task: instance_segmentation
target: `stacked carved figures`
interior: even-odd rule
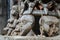
[[[13,5],[11,10],[10,19],[8,19],[8,23],[7,23],[7,26],[3,29],[4,32],[3,32],[3,35],[8,35],[8,36],[36,36],[36,33],[31,29],[36,28],[36,26],[34,26],[35,25],[36,20],[39,20],[39,21],[36,22],[39,23],[40,26],[39,26],[40,27],[39,30],[41,34],[40,34],[41,36],[48,36],[48,37],[51,37],[54,36],[58,34],[58,31],[59,31],[59,19],[57,17],[55,17],[55,15],[53,15],[53,12],[58,11],[56,13],[59,14],[60,11],[58,9],[55,9],[56,8],[54,4],[56,3],[52,2],[51,3],[45,5],[43,3],[40,3],[40,1],[38,0],[37,1],[35,0],[35,1],[28,1],[27,0],[23,2],[22,0],[21,4],[20,4],[21,6],[19,6],[20,9],[21,11],[18,10],[18,5]],[[39,19],[35,19],[36,16],[39,16],[40,20]],[[54,9],[52,9],[54,7]],[[52,5],[54,5],[52,6]],[[51,12],[51,13],[50,12]],[[52,15],[52,16],[51,15]],[[38,35],[39,35],[39,34]]]
[[[8,23],[7,26],[3,30],[7,32],[3,33],[3,35],[11,35],[11,36],[26,36],[27,35],[28,36],[28,35],[31,36],[31,35],[34,35],[34,32],[32,31],[32,28],[34,23],[34,17],[32,15],[23,15],[21,16],[19,15],[19,13],[17,9],[19,8],[17,7],[18,5],[14,5],[11,10],[10,19],[8,19]],[[23,13],[24,10],[23,9],[25,7],[21,8],[21,13]],[[22,7],[21,5],[20,7]],[[22,2],[23,3],[23,2]],[[24,5],[24,4],[23,5]],[[20,16],[20,17],[19,16]],[[31,30],[31,31],[30,30]]]
[[[2,33],[5,35],[10,35],[13,29],[14,30],[15,29],[17,22],[17,21],[19,17],[19,15],[17,9],[17,5],[14,5],[11,10],[10,19],[9,18],[7,22],[9,23],[7,25],[3,30],[7,32],[6,34]]]

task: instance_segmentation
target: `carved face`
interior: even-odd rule
[[[48,8],[52,8],[52,3],[49,3],[48,6]]]
[[[47,7],[49,11],[51,11],[55,10],[56,6],[57,8],[57,3],[54,1],[50,1],[52,2],[49,2]]]
[[[44,9],[43,8],[43,6],[41,5],[39,5],[40,10]]]

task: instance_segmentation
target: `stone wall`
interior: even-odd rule
[[[6,2],[5,0],[4,1],[3,0],[1,1],[1,0],[0,1],[2,5],[2,1],[3,1],[3,5],[0,6],[0,13],[1,15],[0,15],[0,35],[3,28],[5,27],[6,24],[6,7],[5,7],[6,5],[5,5],[6,3],[4,3],[4,2]]]
[[[45,37],[43,38],[39,36],[40,37],[38,37],[34,36],[36,37],[30,36],[26,37],[28,36],[24,37],[18,36],[0,36],[0,40],[60,40],[60,36],[52,37]]]

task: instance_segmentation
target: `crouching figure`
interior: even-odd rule
[[[49,37],[55,36],[58,33],[58,30],[59,30],[59,19],[57,19],[56,17],[53,16],[43,16],[40,18],[39,24],[40,24],[40,32],[41,32],[41,35],[45,35]],[[47,35],[46,35],[47,34]]]
[[[18,24],[16,26],[15,30],[12,31],[11,35],[15,35],[26,36],[28,33],[28,31],[29,33],[32,28],[34,23],[34,17],[31,15],[24,15],[18,19]]]

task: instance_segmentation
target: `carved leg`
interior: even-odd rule
[[[51,27],[49,32],[48,34],[50,36],[48,37],[52,36],[55,28],[55,24],[54,23],[52,29]]]
[[[27,27],[26,29],[21,31],[20,34],[20,36],[26,36],[28,33],[32,28],[31,27]]]
[[[12,30],[13,29],[9,29],[9,32],[8,30],[7,35],[11,35],[10,34]]]
[[[36,35],[31,29],[30,32],[26,35],[29,36],[36,36]]]
[[[53,30],[51,27],[48,34],[50,38],[51,34],[52,36]]]
[[[41,27],[40,25],[40,28],[41,36],[43,36],[43,30],[44,30],[42,25]]]

